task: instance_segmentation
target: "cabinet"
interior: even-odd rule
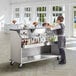
[[[46,36],[45,29],[43,28],[28,28],[24,30],[22,29],[16,29],[18,30],[14,29],[15,30],[11,29],[10,34],[10,36],[11,40],[10,38],[11,42],[11,60],[10,64],[13,65],[14,62],[19,63],[19,67],[22,67],[23,64],[28,63],[39,61],[48,59],[55,58],[59,57],[59,55],[55,55],[51,54],[51,50],[50,45],[51,47],[52,43],[47,43],[46,45],[45,41],[46,43]]]

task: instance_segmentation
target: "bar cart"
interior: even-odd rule
[[[13,62],[19,63],[19,66],[17,67],[22,67],[23,64],[28,63],[34,62],[38,61],[45,60],[53,58],[58,58],[61,56],[57,55],[51,54],[51,47],[52,43],[46,43],[46,37],[45,28],[28,28],[24,29],[11,29],[10,32],[11,48],[11,60],[10,64],[12,65],[15,63]]]

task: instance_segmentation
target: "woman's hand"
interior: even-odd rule
[[[43,23],[43,25],[42,26],[46,28],[53,28],[55,26],[48,24],[50,23]]]
[[[53,28],[55,26],[49,25],[47,25],[46,28]]]

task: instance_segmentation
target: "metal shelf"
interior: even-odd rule
[[[59,55],[37,55],[35,56],[30,56],[23,58],[22,59],[22,63],[29,63],[38,61],[50,59],[59,57],[57,56]]]
[[[49,59],[60,57],[57,55],[51,55],[51,51],[50,53],[51,49],[51,45],[54,45],[52,43],[48,43],[44,42],[45,43],[40,43],[34,44],[24,45],[22,49],[21,46],[21,40],[22,40],[19,34],[20,34],[18,30],[11,30],[10,32],[10,36],[11,40],[10,38],[11,42],[11,57],[10,55],[11,59],[11,63],[9,64],[13,64],[14,62],[19,63],[19,67],[22,67],[23,64],[33,62],[44,60]],[[47,51],[45,52],[49,53],[49,55],[45,54],[47,55],[44,55],[44,51]],[[48,48],[45,48],[46,47]]]
[[[36,44],[25,45],[24,48],[25,49],[26,48],[30,48],[43,46],[46,44],[43,43],[38,43]]]

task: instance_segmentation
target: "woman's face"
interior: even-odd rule
[[[50,28],[50,25],[49,24],[45,24],[45,28]]]
[[[49,26],[46,24],[45,27],[46,28]]]
[[[57,24],[61,23],[60,20],[57,20],[56,23],[59,23]]]

